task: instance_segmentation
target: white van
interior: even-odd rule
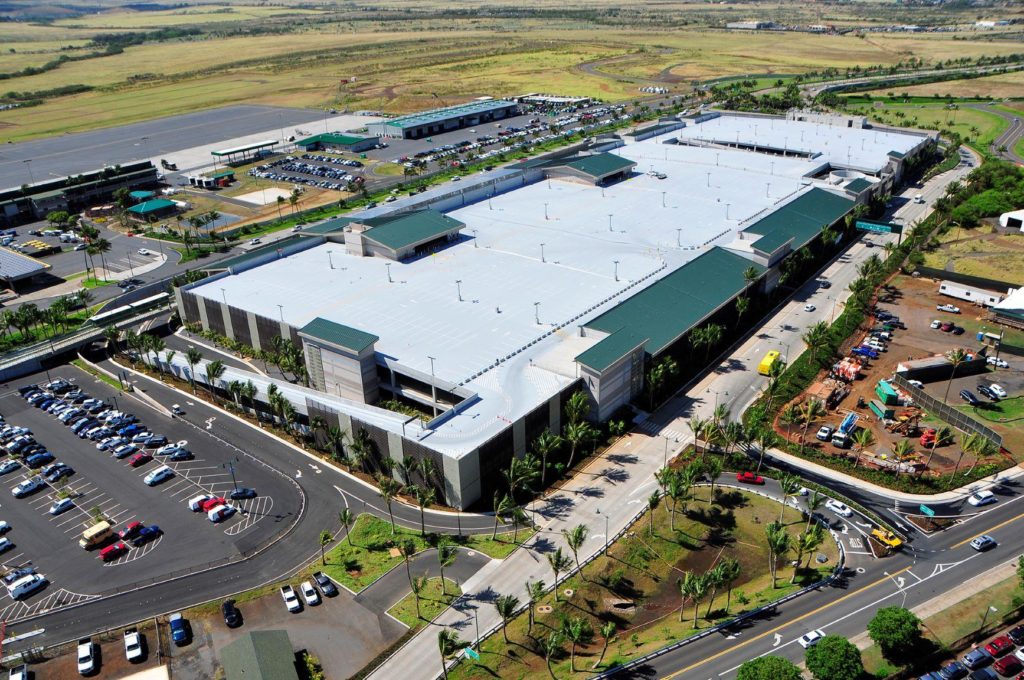
[[[913,202],[919,204],[923,204],[924,202],[923,198],[921,194],[916,194],[914,197]]]
[[[213,523],[218,523],[232,516],[236,511],[236,507],[229,505],[218,505],[207,512],[208,520]]]
[[[23,577],[15,581],[7,586],[8,592],[11,598],[16,600],[20,598],[28,595],[42,587],[46,584],[46,579],[43,575],[37,574],[32,574]]]

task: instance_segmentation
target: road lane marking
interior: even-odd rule
[[[1012,518],[1006,520],[996,525],[989,528],[983,532],[950,546],[951,549],[960,547],[970,542],[979,536],[996,530],[1020,519],[1024,517],[1024,512]]]

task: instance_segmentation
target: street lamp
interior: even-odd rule
[[[548,203],[544,203],[544,216],[545,220],[549,220],[548,211]]]
[[[978,629],[979,631],[983,629],[987,621],[987,618],[990,612],[993,613],[999,612],[997,608],[993,606],[986,607],[986,609],[982,618],[981,624]]]
[[[604,554],[607,555],[609,544],[609,518],[607,514],[603,514],[605,522],[605,539]],[[600,515],[602,514],[600,508],[596,509],[596,514]]]
[[[540,247],[541,257],[542,262],[546,262],[545,255],[544,251],[545,243],[540,243]]]
[[[387,273],[388,282],[390,283],[394,282],[392,280],[390,269],[391,263],[389,262],[384,264],[385,265]]]
[[[613,214],[608,214],[608,220],[609,232],[613,232],[612,222]]]
[[[332,253],[331,249],[326,251],[329,261],[330,269],[334,269],[332,257]]]
[[[670,440],[674,443],[678,443],[678,438],[671,439],[665,435],[664,440],[664,458],[663,467],[667,468],[667,461],[669,445]]]
[[[226,295],[226,289],[222,287],[220,289],[222,293],[222,295],[223,301],[225,306],[227,306]]]
[[[680,228],[676,228],[677,234],[677,247],[681,247],[681,233],[682,229]]]
[[[458,299],[459,302],[462,302],[463,300],[461,292],[461,286],[462,280],[456,280],[455,282],[457,287]]]
[[[534,302],[535,310],[535,321],[537,325],[540,325],[539,314],[539,305],[542,304],[538,301],[539,302]]]
[[[30,182],[34,185],[35,183],[33,174],[31,168],[32,159],[26,159],[22,161],[27,166],[30,177]]]
[[[618,267],[619,261],[617,260],[613,260],[614,268],[614,277],[615,281],[619,281],[618,271]]]
[[[134,277],[134,272],[132,263],[131,258],[131,253],[129,249],[127,252],[127,257],[130,270],[130,274],[133,279]]]
[[[283,310],[283,305],[279,304],[275,305],[279,308],[279,313],[281,322],[284,323]]]

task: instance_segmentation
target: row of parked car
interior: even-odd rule
[[[330,163],[349,167],[358,168],[363,167],[363,163],[359,161],[331,156],[304,153],[299,157],[304,160],[312,160],[323,163]],[[291,155],[286,160],[296,160]]]
[[[931,672],[921,676],[920,680],[960,680],[966,678],[973,680],[997,680],[1001,678],[1014,678],[1024,680],[1024,648],[1016,649],[1019,645],[1024,645],[1024,625],[1018,625],[984,645],[971,650],[958,660],[952,662],[935,672]]]

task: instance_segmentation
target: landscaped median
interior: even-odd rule
[[[496,593],[493,603],[508,625],[479,644],[479,661],[467,657],[449,673],[450,678],[491,677],[570,677],[575,670],[591,673],[616,667],[765,605],[829,576],[838,564],[839,550],[827,532],[814,529],[802,514],[764,496],[732,488],[716,488],[713,503],[709,486],[686,486],[689,493],[679,493],[677,482],[669,482],[670,495],[653,499],[629,530],[574,576],[558,582],[556,592],[543,592],[554,580],[556,565],[560,577],[576,566],[574,554],[562,547],[539,553],[553,569],[545,583],[534,584],[532,601],[520,600],[521,594]],[[589,532],[578,528],[566,535],[566,545],[576,545],[576,531]],[[472,631],[466,631],[461,643],[470,643]],[[514,610],[525,605],[527,610],[513,617]],[[773,579],[769,565],[777,569]]]

